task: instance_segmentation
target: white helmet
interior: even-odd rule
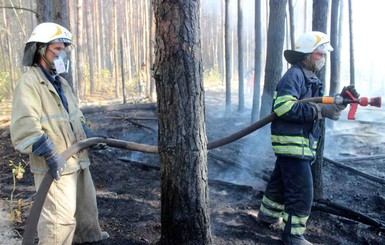
[[[329,37],[324,33],[317,31],[310,31],[312,32],[307,32],[303,34],[297,39],[294,50],[285,50],[284,55],[287,61],[292,64],[303,59],[304,59],[305,55],[313,52],[317,50],[318,51],[324,53],[334,51],[330,43]]]
[[[72,47],[72,34],[67,29],[62,26],[55,23],[47,22],[42,23],[35,27],[30,37],[27,42],[24,50],[23,65],[26,66],[32,66],[34,62],[34,59],[37,47],[37,43],[42,43],[47,44],[49,43],[60,42],[64,43],[66,47]]]
[[[316,31],[311,31],[313,32],[307,32],[300,36],[296,42],[295,47],[295,51],[303,53],[311,53],[315,51],[316,49],[320,49],[322,46],[322,50],[326,52],[330,52],[334,50],[330,44],[330,42],[329,37],[324,33]]]

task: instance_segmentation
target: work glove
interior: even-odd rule
[[[342,89],[342,90],[340,94],[340,96],[344,98],[345,99],[352,99],[347,93],[348,90],[355,98],[359,98],[360,94],[355,90],[357,89],[355,89],[353,84],[350,85],[346,86]]]
[[[315,119],[319,119],[328,118],[334,120],[338,120],[341,114],[341,111],[345,109],[346,107],[346,105],[331,104],[327,104],[311,103],[314,109],[316,117]]]
[[[48,137],[45,133],[39,139],[39,140],[32,145],[32,150],[33,154],[44,157],[47,165],[48,165],[50,175],[56,180],[60,180],[60,175],[63,171],[66,163],[66,161],[58,152],[54,150],[55,147],[53,143]]]
[[[98,137],[105,138],[103,139],[109,138],[106,135],[100,134],[95,133],[90,127],[88,127],[86,123],[82,123],[83,128],[85,132],[87,138]],[[99,143],[91,147],[91,149],[96,150],[103,150],[107,148],[107,145],[104,143]]]

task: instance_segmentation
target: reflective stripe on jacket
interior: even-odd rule
[[[284,156],[295,157],[303,159],[314,159],[316,155],[316,149],[320,134],[319,121],[314,119],[314,114],[313,109],[309,103],[302,103],[298,100],[311,97],[317,97],[322,95],[322,81],[316,77],[314,73],[299,64],[295,64],[286,72],[279,82],[273,98],[273,110],[279,117],[271,123],[271,137],[273,149],[277,156]]]
[[[10,129],[12,142],[16,150],[29,155],[30,161],[31,172],[36,173],[43,173],[47,172],[48,168],[43,157],[38,157],[32,153],[32,145],[45,133],[52,140],[55,145],[55,151],[61,153],[74,144],[79,141],[86,138],[81,122],[85,120],[83,115],[78,107],[76,98],[72,92],[71,88],[66,80],[61,78],[62,87],[66,96],[68,103],[69,112],[66,111],[61,100],[54,87],[45,76],[39,67],[34,66],[21,77],[18,81],[14,91]],[[81,151],[73,156],[68,160],[63,174],[74,172],[81,168],[86,168],[90,164],[87,151]]]

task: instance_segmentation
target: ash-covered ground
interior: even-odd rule
[[[218,245],[273,244],[281,244],[279,230],[275,227],[269,227],[259,223],[255,219],[267,180],[274,165],[275,158],[272,152],[269,140],[262,140],[257,131],[229,145],[210,150],[208,156],[211,227],[213,243]],[[102,244],[156,244],[160,237],[161,226],[160,219],[160,193],[159,160],[157,155],[118,149],[109,147],[105,150],[93,150],[90,155],[92,162],[91,168],[97,192],[101,227],[110,234],[110,239]],[[359,108],[356,121],[347,121],[345,113],[340,121],[334,123],[326,132],[325,157],[336,160],[379,178],[385,179],[385,109],[369,108]],[[323,168],[324,198],[381,223],[385,224],[385,185],[358,175],[326,161]],[[28,168],[23,179],[17,181],[14,196],[14,203],[21,198],[25,205],[20,207],[22,214],[21,223],[9,222],[8,216],[13,182],[9,161],[16,163],[26,158],[13,150],[9,137],[4,137],[0,139],[1,161],[0,171],[1,199],[1,209],[0,244],[19,244],[34,194],[33,180]],[[307,239],[316,244],[340,244],[344,245],[385,244],[384,229],[320,210],[324,206],[319,204],[314,209],[308,222]],[[124,110],[85,114],[94,130],[113,138],[151,145],[157,145],[157,116],[155,108],[143,110]],[[235,105],[231,115],[224,116],[224,92],[206,92],[206,122],[209,142],[229,135],[249,125],[250,121],[250,110],[239,114]],[[340,211],[343,216],[349,214],[348,210]]]

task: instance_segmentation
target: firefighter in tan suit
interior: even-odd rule
[[[16,150],[29,155],[31,171],[34,175],[35,186],[37,191],[47,171],[54,179],[46,198],[38,223],[38,232],[39,244],[57,245],[100,241],[109,237],[108,232],[102,232],[99,224],[95,190],[89,167],[90,163],[87,151],[81,151],[66,161],[59,154],[80,140],[87,138],[92,131],[86,126],[84,117],[78,106],[77,101],[67,81],[59,75],[66,72],[66,54],[72,46],[72,34],[65,28],[54,23],[41,23],[34,29],[25,47],[23,61],[23,65],[32,67],[18,80],[13,97],[13,104],[11,120],[11,139]]]

